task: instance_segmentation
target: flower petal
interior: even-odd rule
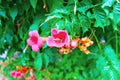
[[[27,41],[28,45],[31,46],[35,44],[30,40],[30,37]]]
[[[23,77],[23,73],[19,72],[16,72],[16,78],[20,78],[19,79]]]
[[[47,45],[50,47],[54,47],[55,46],[55,42],[53,37],[51,35],[49,38],[48,36]]]
[[[70,38],[68,34],[65,40],[65,45],[67,48],[70,44]]]
[[[29,32],[29,35],[30,37],[33,36],[39,37],[38,31],[36,30]]]
[[[39,37],[38,40],[38,47],[40,48],[44,47],[42,46],[44,45],[41,37]]]
[[[12,71],[11,70],[10,75],[15,78],[16,77],[16,73],[15,75],[16,71]]]
[[[39,50],[39,49],[38,45],[32,45],[32,49],[34,52],[38,52]]]
[[[58,30],[59,29],[55,28],[51,30],[51,34],[52,36],[56,36],[58,32]]]

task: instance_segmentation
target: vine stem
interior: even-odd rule
[[[100,53],[102,53],[102,49],[97,38],[97,37],[92,29],[90,28],[91,31],[97,43],[98,47],[100,51]]]
[[[28,43],[23,51],[23,53],[25,53],[28,47]]]

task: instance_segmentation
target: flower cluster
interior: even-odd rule
[[[36,31],[33,31],[29,32],[29,39],[27,41],[28,45],[32,47],[32,49],[34,52],[38,52],[40,48],[41,50],[42,46],[43,48],[45,41],[50,48],[57,47],[59,50],[60,54],[67,54],[71,52],[76,48],[78,48],[82,51],[87,54],[91,53],[90,52],[87,48],[91,45],[93,44],[93,40],[92,42],[88,37],[80,38],[76,38],[72,40],[70,40],[70,36],[68,34],[66,30],[59,30],[55,28],[51,30],[51,36],[47,37],[40,37],[38,31],[34,30]],[[29,67],[21,66],[17,66],[17,70],[14,70],[10,72],[10,74],[12,77],[20,79],[24,77],[27,80],[34,80],[35,78],[34,73],[33,75],[33,70]],[[27,77],[25,76],[28,73],[31,75]]]
[[[20,79],[21,78],[25,75],[24,74],[18,71],[11,71],[10,74],[12,77]]]
[[[17,70],[14,70],[10,72],[10,74],[12,77],[20,79],[24,77],[27,78],[25,76],[29,71],[31,75],[32,74],[31,78],[32,76],[33,78],[33,79],[30,80],[34,80],[34,78],[34,77],[31,71],[32,69],[30,67],[22,66],[17,66]]]
[[[40,48],[41,48],[43,47],[45,42],[46,42],[48,46],[52,48],[52,47],[56,47],[58,48],[60,53],[63,54],[67,54],[71,52],[73,52],[71,51],[78,47],[80,48],[80,50],[87,54],[91,52],[86,48],[93,44],[93,40],[92,42],[88,37],[83,38],[79,39],[81,38],[75,38],[77,39],[70,40],[70,36],[68,34],[66,30],[59,30],[55,28],[51,30],[51,36],[47,37],[49,38],[42,37],[41,38],[36,30],[35,31],[31,31],[29,34],[29,39],[27,41],[28,45],[32,47],[32,49],[34,52],[38,52]]]

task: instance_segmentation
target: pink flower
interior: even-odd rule
[[[55,28],[56,29],[52,29],[51,32],[51,36],[48,37],[47,41],[47,45],[51,47],[60,47],[64,46],[68,47],[69,45],[70,39],[68,34],[67,31],[63,30],[59,30]]]
[[[40,47],[41,48],[42,48],[44,44],[43,43],[42,38],[39,36],[38,31],[34,30],[36,31],[33,31],[29,32],[29,37],[30,37],[27,41],[28,45],[32,47],[32,49],[34,52],[38,52]]]
[[[71,41],[70,46],[73,50],[74,49],[78,47],[78,40],[75,39]]]
[[[25,75],[24,74],[20,72],[16,71],[11,71],[10,74],[12,77],[20,79],[21,78]]]
[[[11,71],[10,74],[12,77],[16,78],[16,73],[15,75],[16,71]]]
[[[16,72],[16,78],[20,78],[19,79],[23,77],[24,75],[24,74],[20,72]]]

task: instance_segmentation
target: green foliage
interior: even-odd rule
[[[5,61],[3,60],[8,60],[8,64],[3,71],[9,78],[9,80],[17,80],[16,78],[12,78],[10,75],[10,71],[17,69],[14,67],[19,66],[28,66],[32,67],[34,72],[33,72],[36,76],[36,80],[119,80],[120,76],[120,49],[119,51],[120,45],[120,3],[115,0],[0,0],[0,55],[2,55],[7,49],[8,51],[7,57],[3,59],[0,56],[0,60]],[[28,34],[29,32],[34,30],[38,30],[40,36],[47,37],[51,35],[51,29],[53,28],[57,28],[61,30],[67,30],[68,34],[69,34],[71,39],[73,39],[77,37],[81,38],[85,36],[89,36],[94,42],[93,46],[89,47],[89,49],[91,53],[87,55],[82,52],[78,48],[74,50],[70,53],[66,55],[61,54],[59,53],[57,48],[50,48],[45,44],[43,48],[37,53],[32,52],[31,47],[26,48],[27,44]],[[18,52],[18,57],[15,56],[16,52]],[[0,69],[2,69],[2,65],[0,65]]]
[[[102,79],[101,78],[104,80],[108,79],[109,80],[113,80],[111,79],[115,80],[119,80],[118,79],[120,76],[119,77],[120,71],[119,72],[120,66],[120,61],[118,60],[116,55],[114,51],[110,45],[107,45],[104,49],[104,54],[98,58],[98,60],[96,62],[97,65],[96,66],[101,75],[102,76],[98,78]]]
[[[37,71],[41,71],[40,70],[42,67],[42,54],[38,53],[37,57],[34,62],[34,66]]]
[[[9,12],[13,22],[14,22],[16,15],[17,17],[18,11],[16,7],[12,8],[11,8]]]
[[[35,9],[37,4],[37,0],[30,0],[31,6]]]

